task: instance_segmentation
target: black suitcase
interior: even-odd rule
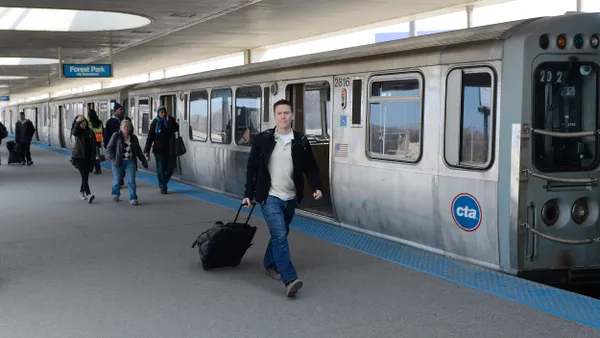
[[[215,223],[215,225],[198,236],[192,247],[193,249],[197,244],[203,269],[208,270],[226,267],[234,267],[239,265],[248,248],[252,245],[252,241],[255,235],[257,228],[248,224],[250,218],[255,207],[254,202],[252,208],[245,223],[236,223],[243,204],[239,207],[234,221],[226,224],[220,221]]]
[[[20,151],[19,151],[15,141],[10,141],[6,143],[6,145],[8,152],[8,164],[17,163],[21,163],[21,155]]]

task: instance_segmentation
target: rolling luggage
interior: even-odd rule
[[[236,223],[243,204],[239,207],[234,221],[226,224],[220,221],[216,222],[212,228],[207,230],[198,236],[192,247],[193,249],[197,244],[203,269],[208,270],[226,267],[235,267],[240,263],[248,248],[252,245],[252,241],[256,232],[257,228],[248,224],[250,218],[255,207],[254,202],[252,208],[245,223]]]
[[[8,164],[17,163],[21,163],[21,154],[19,150],[15,141],[10,141],[6,143],[6,145],[8,152]]]

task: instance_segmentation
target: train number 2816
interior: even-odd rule
[[[349,77],[345,77],[347,78],[334,78],[334,87],[349,87],[351,82]]]

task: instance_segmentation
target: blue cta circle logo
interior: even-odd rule
[[[476,198],[467,193],[461,193],[454,198],[451,205],[451,212],[455,223],[463,230],[468,232],[472,232],[478,229],[482,222],[481,207]]]

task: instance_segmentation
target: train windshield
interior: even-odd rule
[[[565,137],[562,133],[585,132],[598,130],[598,67],[595,63],[571,61],[569,62],[546,62],[537,67],[534,77],[534,129],[558,133],[553,136],[534,134],[534,164],[538,170],[545,172],[557,172],[590,170],[598,164],[598,141],[596,135],[579,137],[580,135]]]

